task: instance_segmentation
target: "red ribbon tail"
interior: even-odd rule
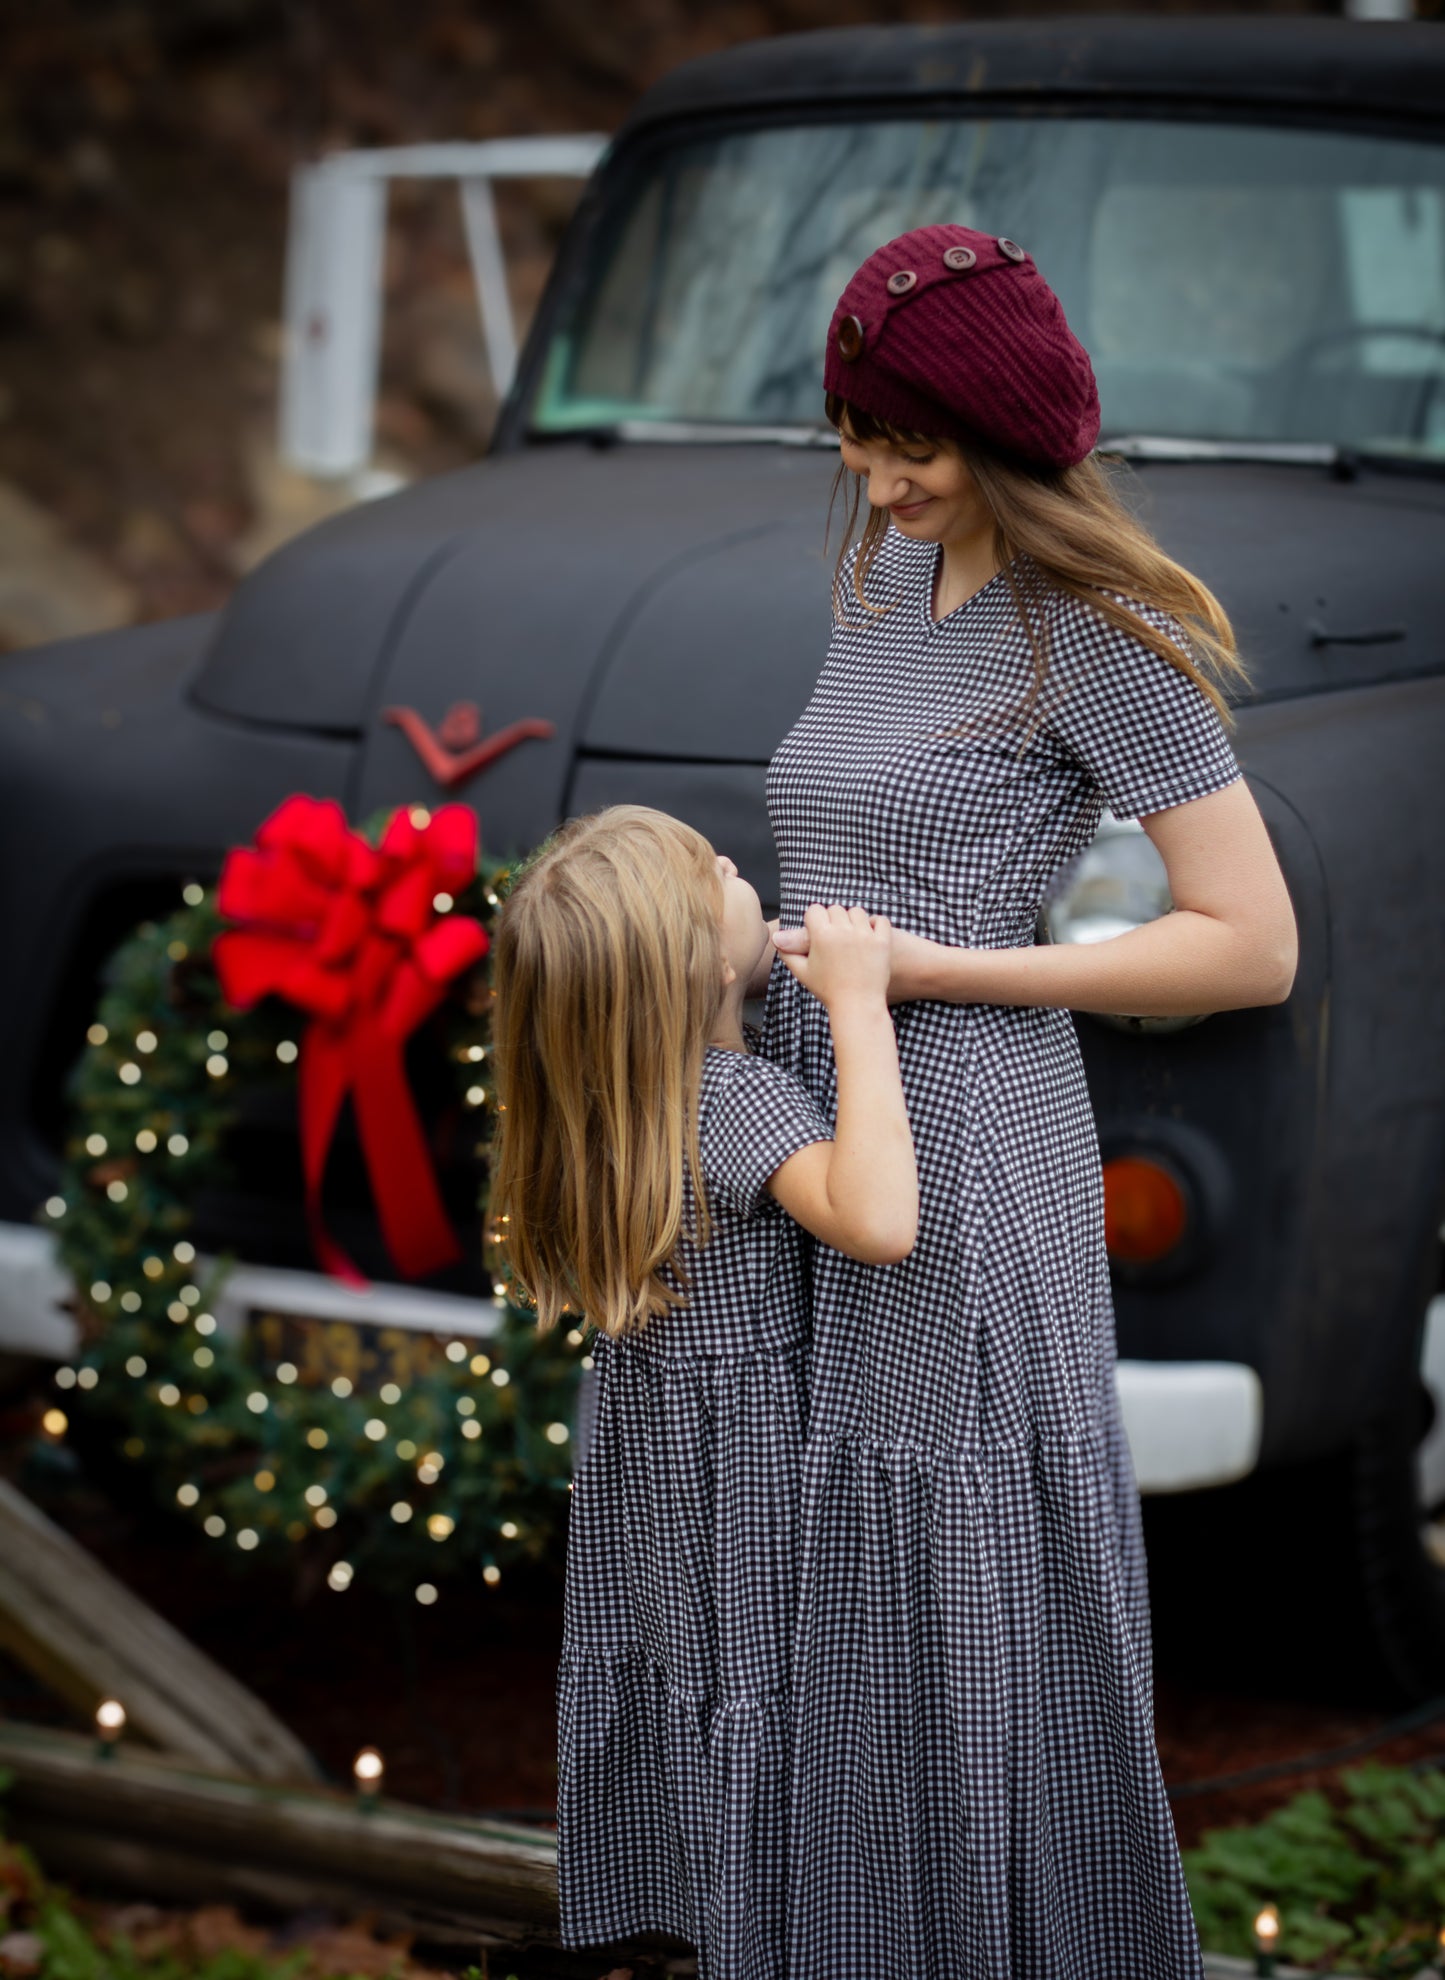
[[[314,1249],[322,1269],[344,1283],[360,1289],[369,1283],[348,1255],[328,1236],[322,1216],[322,1184],[326,1162],[343,1101],[353,1082],[352,1039],[313,1022],[303,1035],[298,1066],[299,1125],[307,1220]]]
[[[458,1260],[462,1254],[444,1206],[429,1150],[406,1078],[402,1041],[371,1028],[358,1042],[353,1103],[383,1235],[394,1261],[407,1278],[419,1278]]]

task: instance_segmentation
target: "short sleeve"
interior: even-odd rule
[[[1134,819],[1221,790],[1242,775],[1222,720],[1204,691],[1182,671],[1141,643],[1072,601],[1055,629],[1056,649],[1050,661],[1060,680],[1044,726],[1095,782],[1112,814]],[[1180,626],[1163,613],[1127,600],[1131,608],[1174,639],[1184,638]]]
[[[768,1179],[792,1155],[807,1145],[832,1139],[832,1128],[804,1086],[790,1073],[766,1059],[739,1053],[726,1084],[705,1113],[700,1126],[703,1179],[711,1203],[741,1217],[751,1216],[762,1204]]]

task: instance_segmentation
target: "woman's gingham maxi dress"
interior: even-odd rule
[[[1149,1617],[1137,1493],[1113,1387],[1114,1321],[1104,1243],[1099,1149],[1072,1015],[1063,1009],[916,1002],[894,1010],[923,1193],[919,1241],[903,1264],[873,1268],[815,1248],[813,1387],[802,1513],[788,1980],[1198,1980],[1203,1968],[1153,1739]],[[936,624],[930,614],[937,548],[889,533],[866,587],[881,617],[854,606],[834,640],[810,703],[771,761],[767,796],[781,864],[783,925],[796,925],[810,902],[858,904],[931,941],[977,948],[1030,945],[1048,881],[1092,840],[1102,808],[1133,817],[1217,791],[1241,774],[1215,710],[1187,676],[1070,600],[1051,596],[1047,718],[1021,757],[1008,719],[1032,679],[1030,653],[1005,572]],[[834,1071],[826,1013],[780,965],[773,968],[764,1033],[768,1052],[832,1109]]]
[[[830,1137],[831,1128],[798,1082],[765,1059],[710,1046],[703,1067],[699,1122],[702,1179],[712,1215],[712,1238],[702,1251],[683,1246],[689,1304],[649,1322],[639,1335],[596,1341],[595,1414],[574,1482],[569,1524],[564,1639],[559,1678],[558,1870],[563,1943],[585,1947],[659,1929],[697,1945],[701,1980],[781,1980],[784,1971],[791,1664],[796,1601],[796,1524],[807,1413],[809,1333],[808,1240],[764,1188],[769,1177],[798,1148]],[[689,1187],[684,1228],[696,1228]]]

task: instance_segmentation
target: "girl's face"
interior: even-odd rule
[[[850,435],[845,418],[840,434],[842,460],[846,468],[866,479],[868,499],[873,508],[887,509],[899,532],[917,541],[945,542],[965,538],[992,527],[992,518],[966,461],[954,443],[944,440],[914,443],[888,439],[861,441]]]
[[[721,920],[722,942],[725,965],[731,973],[725,980],[749,981],[770,940],[757,892],[739,873],[735,863],[725,855],[717,855],[723,895]]]

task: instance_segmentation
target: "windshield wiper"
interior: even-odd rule
[[[1335,467],[1346,457],[1344,451],[1334,443],[1216,440],[1189,437],[1131,434],[1100,439],[1099,452],[1115,454],[1128,460],[1169,462],[1210,461],[1235,461]]]
[[[1323,467],[1351,480],[1364,459],[1375,465],[1440,472],[1439,458],[1366,446],[1342,446],[1331,442],[1222,440],[1188,436],[1127,434],[1103,437],[1097,451],[1139,463],[1234,462]],[[838,435],[831,425],[750,424],[716,421],[622,419],[567,427],[531,428],[526,436],[531,443],[585,443],[600,447],[624,444],[698,445],[728,446],[765,444],[831,451],[838,447]]]
[[[836,449],[839,436],[831,426],[748,424],[678,420],[623,419],[571,428],[532,429],[528,438],[548,440],[585,440],[597,445],[639,443],[726,445],[745,444],[775,444],[806,448]]]

